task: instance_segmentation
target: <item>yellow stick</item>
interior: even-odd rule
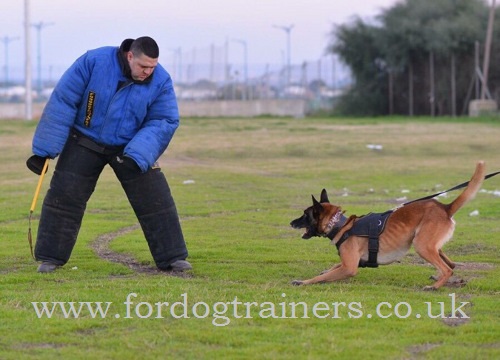
[[[30,212],[33,212],[35,208],[36,204],[39,194],[43,180],[44,176],[48,166],[49,160],[49,158],[46,158],[36,189],[33,200],[31,205]]]
[[[31,230],[31,221],[32,215],[34,211],[39,194],[43,180],[45,174],[47,170],[49,161],[49,158],[46,158],[40,177],[37,186],[33,199],[30,210],[29,217],[28,241],[29,243],[32,257],[36,260],[34,255],[33,248],[33,244]]]

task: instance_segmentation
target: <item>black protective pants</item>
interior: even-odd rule
[[[95,188],[98,179],[103,169],[107,164],[111,166],[120,182],[139,221],[154,260],[158,268],[165,270],[176,260],[185,259],[188,255],[177,211],[167,180],[159,168],[150,169],[143,174],[138,167],[132,168],[125,165],[121,159],[122,148],[107,148],[93,143],[78,133],[72,132],[59,158],[46,196],[43,202],[35,249],[35,258],[40,261],[48,261],[57,265],[64,265],[69,259],[77,238],[87,203]]]

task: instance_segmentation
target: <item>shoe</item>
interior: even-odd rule
[[[58,266],[49,262],[42,262],[39,266],[37,271],[40,273],[50,273],[55,271]]]
[[[192,269],[192,266],[188,261],[184,260],[178,260],[169,265],[168,271],[179,272],[190,270]]]

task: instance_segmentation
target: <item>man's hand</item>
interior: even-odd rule
[[[32,155],[26,162],[27,167],[33,172],[38,175],[41,175],[45,162],[47,158],[36,155]],[[47,168],[45,172],[47,172],[48,168],[48,165]]]
[[[141,170],[136,162],[131,158],[127,156],[123,155],[121,156],[117,156],[117,161],[124,166],[131,170],[135,172],[141,172]]]

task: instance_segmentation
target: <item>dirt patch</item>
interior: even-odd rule
[[[445,285],[445,286],[450,287],[462,287],[466,285],[467,283],[468,282],[464,279],[456,276],[451,276],[453,277],[450,277]]]
[[[456,266],[454,270],[490,270],[494,269],[494,265],[489,263],[469,262],[455,262]],[[432,267],[432,265],[430,264],[415,253],[409,253],[402,259],[401,263],[417,265]]]
[[[494,265],[492,264],[486,263],[469,262],[465,263],[456,263],[456,268],[454,269],[474,270],[490,270],[494,269]]]
[[[14,346],[13,349],[19,349],[23,350],[32,349],[59,349],[64,347],[68,345],[63,344],[49,343],[22,343]]]
[[[468,262],[466,263],[455,263],[456,265],[454,271],[469,270],[490,270],[494,268],[493,264],[483,263]],[[464,279],[457,276],[453,276],[447,281],[446,286],[451,287],[462,287],[466,285],[468,281]],[[470,280],[479,276],[477,275],[470,275],[466,277]]]
[[[442,344],[436,344],[428,343],[426,344],[417,345],[411,346],[408,348],[408,351],[413,355],[421,355],[435,348],[440,346]]]
[[[467,300],[466,304],[462,307],[460,306],[461,312],[465,313],[465,316],[456,310],[454,313],[447,314],[447,316],[441,320],[445,325],[452,327],[460,326],[466,324],[470,321],[470,311],[473,304],[470,300],[473,296],[470,294],[461,294],[456,302],[457,305],[461,305],[461,300]]]
[[[157,275],[165,275],[186,278],[192,277],[191,274],[180,272],[173,272],[161,271],[157,268],[144,264],[139,263],[138,261],[128,254],[118,253],[109,249],[109,244],[117,237],[131,232],[136,230],[141,227],[137,224],[132,226],[126,227],[113,232],[101,235],[95,239],[91,246],[98,256],[103,259],[112,262],[121,264],[138,273],[143,273]]]
[[[469,322],[470,320],[470,318],[463,317],[459,317],[453,318],[447,317],[442,320],[442,321],[444,324],[449,326],[452,327],[460,326],[465,324]]]
[[[493,270],[495,266],[492,264],[487,263],[471,262],[456,262],[455,265],[454,272],[460,272],[464,270],[469,271]],[[476,273],[472,274],[467,274],[467,280],[456,275],[454,275],[447,281],[446,286],[458,288],[466,285],[470,279],[476,278],[480,276]],[[427,267],[434,267],[416,254],[411,253],[406,255],[400,263],[409,264]],[[435,278],[431,277],[433,280],[437,280]]]

